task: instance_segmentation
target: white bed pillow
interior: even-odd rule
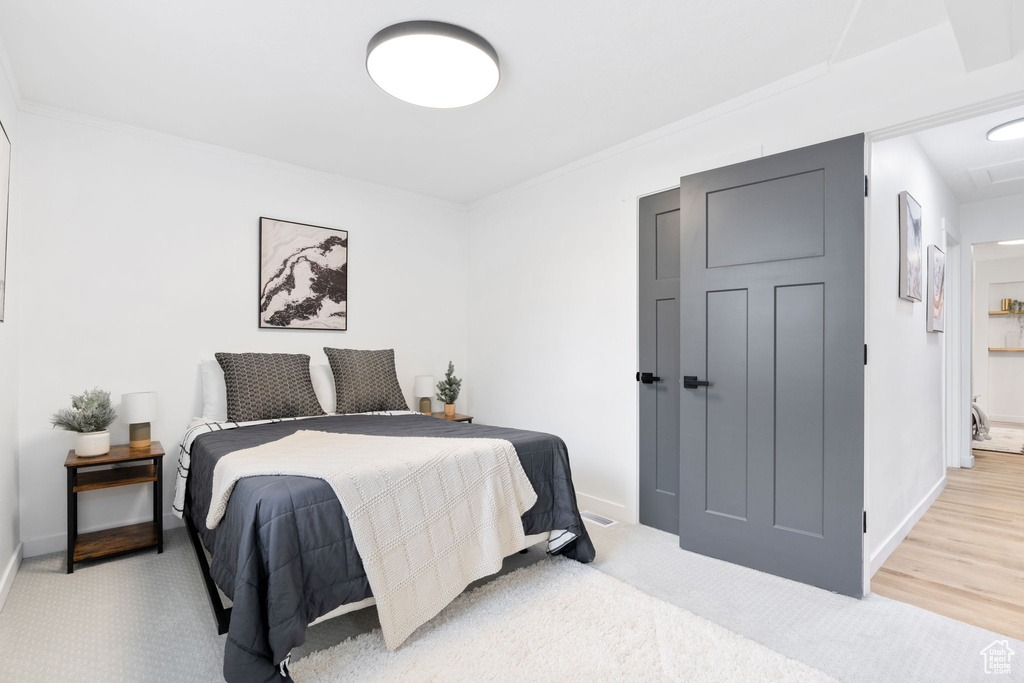
[[[331,414],[336,412],[337,401],[334,376],[330,365],[326,364],[311,364],[310,372],[314,391],[325,413]]]
[[[222,422],[227,420],[227,398],[226,383],[222,369],[217,360],[201,360],[201,368],[203,391],[203,419]]]
[[[217,360],[201,360],[201,368],[203,391],[203,419],[221,422],[227,421],[227,389],[223,371]],[[314,391],[325,413],[334,413],[336,409],[336,394],[332,370],[328,364],[311,365],[310,372]]]

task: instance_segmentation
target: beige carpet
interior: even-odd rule
[[[973,450],[979,450],[1018,454],[1024,453],[1024,429],[993,426],[989,429],[992,439],[971,442]]]
[[[308,655],[293,665],[292,672],[296,681],[558,681],[562,680],[615,681],[731,681],[747,683],[758,681],[834,681],[831,677],[677,607],[652,597],[597,570],[569,560],[551,558],[514,572],[461,596],[433,620],[419,629],[395,652],[387,652],[379,630],[354,637],[334,647]]]

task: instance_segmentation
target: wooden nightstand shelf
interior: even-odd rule
[[[472,423],[473,417],[456,413],[451,417],[447,417],[444,412],[433,412],[429,414],[433,417],[450,421]]]
[[[158,554],[163,552],[162,488],[162,459],[165,454],[159,441],[153,441],[149,447],[131,448],[127,445],[113,445],[108,454],[94,457],[78,457],[73,450],[69,451],[65,464],[67,475],[67,573],[73,573],[75,562],[156,546]],[[79,535],[77,529],[78,492],[153,482],[153,521],[102,530]],[[110,469],[82,469],[146,460],[150,463]]]

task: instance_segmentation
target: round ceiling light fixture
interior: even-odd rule
[[[442,109],[462,107],[478,102],[495,90],[500,78],[497,52],[484,38],[465,28],[436,21],[411,21],[393,25],[378,32],[370,41],[367,48],[366,67],[369,76],[382,90],[399,99],[415,105]]]
[[[1024,138],[1024,118],[1020,118],[1000,125],[995,127],[988,132],[986,137],[990,141],[1009,141]]]

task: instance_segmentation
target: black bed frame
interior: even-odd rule
[[[210,573],[210,568],[202,542],[192,518],[191,507],[186,499],[183,517],[186,524],[187,531],[197,558],[210,600],[216,622],[218,636],[227,633],[232,609],[224,606],[217,587]]]

